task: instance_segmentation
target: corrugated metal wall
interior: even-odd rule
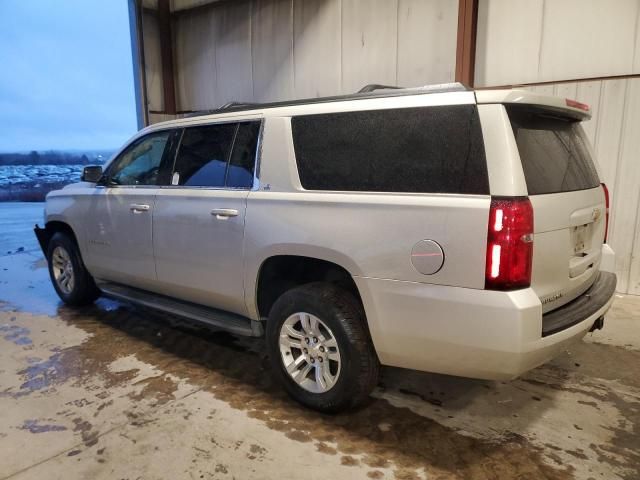
[[[640,2],[636,0],[479,0],[475,85],[490,86],[542,82],[621,75],[640,73]]]
[[[623,79],[567,83],[539,86],[528,88],[541,93],[557,95],[578,100],[587,103],[592,107],[593,115],[591,120],[585,124],[585,129],[591,141],[600,166],[603,179],[609,187],[612,198],[612,206],[608,241],[616,252],[616,268],[618,276],[618,291],[640,295],[640,99],[640,78]]]
[[[229,101],[268,101],[351,93],[370,83],[412,86],[453,81],[455,64],[457,0],[240,0],[213,5],[177,15],[174,24],[176,86],[179,110],[196,110],[216,107]]]
[[[496,86],[636,74],[640,73],[640,0],[479,0],[475,86]],[[593,118],[585,127],[593,145],[604,179],[611,191],[613,198],[609,241],[617,253],[616,266],[620,292],[640,295],[640,77],[550,84],[526,88],[541,92],[576,99],[592,106]]]

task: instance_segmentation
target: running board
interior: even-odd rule
[[[156,294],[139,289],[109,282],[96,282],[104,296],[133,303],[203,323],[238,335],[256,337],[264,336],[264,330],[261,322],[257,321],[235,314],[213,308],[201,306],[196,304],[175,299],[167,296]]]

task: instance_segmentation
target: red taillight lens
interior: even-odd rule
[[[512,290],[530,286],[531,280],[533,245],[533,210],[530,200],[526,197],[492,198],[489,217],[485,280],[485,288],[495,290]]]
[[[567,106],[589,112],[590,108],[589,105],[570,99],[565,99],[565,102]]]
[[[605,198],[605,229],[604,240],[605,244],[607,242],[608,234],[609,215],[610,209],[610,197],[608,189],[605,183],[601,183],[604,192]]]

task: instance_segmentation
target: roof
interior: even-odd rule
[[[469,89],[460,83],[443,83],[411,88],[406,88],[394,86],[371,84],[364,87],[356,93],[346,95],[300,99],[295,100],[265,103],[254,103],[230,102],[216,109],[206,110],[190,113],[183,118],[190,118],[198,116],[211,115],[232,112],[240,112],[254,110],[262,110],[266,109],[300,105],[304,105],[352,100],[427,94],[450,92],[469,91]]]
[[[512,103],[540,105],[556,109],[561,109],[580,119],[590,118],[590,112],[579,103],[559,97],[542,95],[526,90],[503,89],[474,91],[459,83],[446,83],[410,88],[380,85],[368,85],[355,94],[266,103],[246,103],[230,102],[216,109],[193,112],[181,118],[151,125],[142,131],[181,126],[199,123],[203,120],[222,120],[226,118],[255,117],[271,113],[284,116],[300,114],[302,108],[311,106],[312,113],[322,113],[330,111],[344,111],[354,109],[392,108],[386,99],[393,100],[398,107],[435,105],[442,101],[430,96],[437,94],[451,94],[451,98],[447,98],[446,104],[491,103]],[[355,100],[368,100],[358,108],[346,103]],[[420,100],[409,97],[421,96]]]

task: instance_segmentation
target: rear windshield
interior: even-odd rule
[[[589,151],[586,137],[578,120],[560,116],[552,112],[532,107],[506,106],[515,137],[523,167],[529,195],[556,193],[589,189],[599,186],[599,178]]]
[[[483,141],[476,105],[457,105],[321,114],[292,117],[291,123],[297,163],[302,186],[309,190],[484,194],[489,194],[489,188]]]

